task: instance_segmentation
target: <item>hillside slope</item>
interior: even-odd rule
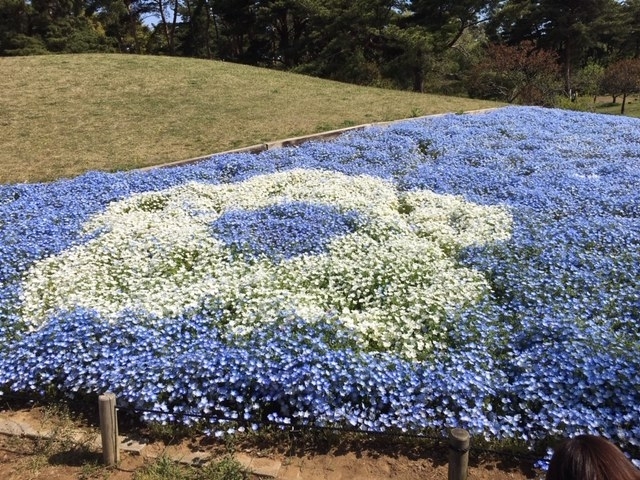
[[[478,109],[498,105],[491,102],[362,87],[282,72],[228,63],[184,58],[123,55],[54,55],[33,57],[0,58],[0,179],[0,183],[43,181],[77,175],[88,170],[118,170],[135,168],[184,159],[268,141],[347,126],[435,113]]]

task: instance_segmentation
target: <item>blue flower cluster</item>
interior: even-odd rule
[[[169,420],[182,413],[213,414],[248,425],[269,421],[348,426],[371,430],[413,431],[456,425],[491,438],[515,438],[535,444],[555,436],[589,432],[605,435],[640,459],[640,129],[639,120],[531,107],[512,107],[481,114],[434,117],[346,134],[334,142],[319,142],[255,155],[239,154],[219,156],[198,164],[154,171],[108,174],[94,173],[49,184],[0,186],[0,389],[41,393],[53,389],[68,395],[112,391],[132,406],[166,412],[149,416]],[[336,323],[309,323],[291,311],[239,338],[218,329],[215,301],[172,318],[153,317],[142,311],[124,311],[116,321],[104,321],[97,313],[80,309],[56,312],[38,331],[31,331],[21,317],[21,287],[25,274],[33,263],[92,239],[81,226],[110,203],[140,192],[157,191],[192,181],[220,184],[294,168],[335,170],[350,175],[373,175],[393,182],[401,192],[422,189],[461,196],[477,204],[506,206],[513,216],[513,231],[510,240],[465,249],[458,260],[483,274],[491,287],[489,296],[461,311],[449,311],[447,339],[424,361],[412,362],[389,353],[363,352]],[[251,212],[229,211],[210,227],[227,244],[278,259],[322,250],[328,238],[353,231],[357,218],[322,207],[295,203]],[[273,243],[270,234],[285,229],[299,241],[292,246]],[[223,421],[212,430],[227,430]],[[300,222],[290,221],[292,214],[303,218]]]
[[[318,205],[301,202],[289,202],[273,205],[257,210],[230,210],[214,221],[211,232],[236,254],[242,254],[249,258],[258,258],[265,256],[275,261],[292,258],[304,254],[319,254],[325,252],[332,238],[354,232],[358,223],[358,216],[356,212],[341,213],[338,209],[329,205]]]

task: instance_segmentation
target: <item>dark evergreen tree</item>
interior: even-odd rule
[[[569,92],[572,87],[572,71],[574,67],[585,64],[591,52],[605,41],[608,34],[619,19],[620,3],[615,0],[511,0],[503,3],[500,9],[493,18],[489,26],[490,35],[496,41],[505,41],[509,44],[515,45],[527,40],[533,41],[540,48],[557,52],[562,66],[565,88]]]
[[[621,51],[621,57],[634,58],[640,58],[640,0],[625,0],[621,8],[621,15],[625,25],[620,29],[622,38]]]
[[[216,39],[216,46],[220,59],[248,63],[256,63],[255,52],[256,48],[252,45],[255,41],[257,33],[257,4],[255,0],[212,0],[212,13],[215,17]]]
[[[99,22],[107,37],[114,40],[120,53],[146,53],[145,39],[148,35],[149,29],[142,24],[141,18],[149,12],[146,4],[139,0],[89,0],[86,6],[86,14],[95,22]]]
[[[300,64],[304,57],[308,41],[310,10],[304,0],[259,0],[258,5],[258,13],[257,13],[259,28],[265,35],[268,54],[264,58],[271,65],[277,67],[292,68]]]
[[[306,0],[305,6],[309,16],[309,27],[310,32],[304,58],[297,70],[304,73],[342,81],[360,84],[378,84],[381,80],[381,64],[387,36],[385,31],[397,16],[399,5],[397,0]]]
[[[427,77],[437,65],[450,64],[450,51],[468,30],[477,26],[486,20],[496,6],[496,0],[464,0],[460,1],[438,0],[412,0],[405,3],[403,13],[398,19],[397,28],[389,30],[396,41],[391,43],[400,46],[402,54],[391,62],[408,78],[411,78],[411,85],[414,91],[424,92]]]
[[[411,14],[406,18],[411,25],[418,25],[426,29],[434,38],[436,48],[443,50],[450,48],[456,43],[466,30],[487,20],[497,8],[498,0],[411,0],[408,4],[408,10]]]
[[[203,58],[214,58],[214,50],[212,39],[211,28],[213,21],[209,1],[207,0],[187,0],[184,7],[184,12],[183,32],[181,32],[181,53],[187,56]]]
[[[0,55],[20,55],[41,54],[47,52],[46,47],[42,39],[39,35],[34,34],[32,23],[35,13],[31,3],[24,0],[0,0]]]

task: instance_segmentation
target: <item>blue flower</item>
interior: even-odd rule
[[[209,431],[224,435],[237,425],[254,429],[268,421],[284,424],[340,425],[380,431],[423,431],[458,425],[491,439],[518,439],[536,445],[556,436],[592,432],[612,439],[638,461],[640,451],[640,328],[640,122],[636,119],[527,107],[512,107],[476,115],[453,115],[415,120],[346,134],[332,142],[315,142],[287,149],[219,156],[197,164],[177,168],[113,174],[95,173],[47,184],[0,186],[0,391],[39,393],[55,391],[70,397],[113,390],[122,403],[160,413],[144,414],[147,420],[194,422],[192,414],[214,416]],[[89,220],[138,193],[160,200],[167,189],[197,184],[223,185],[295,169],[331,171],[355,177],[366,175],[389,182],[403,199],[422,189],[461,197],[476,204],[507,209],[514,220],[509,239],[452,250],[460,272],[474,271],[486,280],[487,290],[471,301],[439,313],[440,338],[420,361],[411,361],[391,351],[362,350],[358,339],[340,324],[340,311],[327,312],[313,323],[294,311],[273,311],[271,321],[241,335],[222,327],[233,315],[212,291],[209,297],[179,312],[150,313],[134,306],[106,319],[98,310],[76,306],[49,311],[47,321],[34,331],[24,317],[25,277],[37,263],[87,245],[104,232],[83,230]],[[263,257],[277,262],[324,252],[331,240],[367,227],[359,215],[320,203],[293,201],[252,210],[238,206],[206,224],[213,238],[258,262]],[[188,270],[190,266],[163,259],[162,267]],[[412,205],[398,201],[397,210],[411,215]],[[413,269],[406,268],[408,282],[421,280]],[[371,292],[384,295],[386,279]],[[394,296],[380,303],[394,309]],[[164,208],[161,200],[145,208]],[[451,218],[451,226],[466,219]]]
[[[275,261],[286,259],[305,254],[316,255],[325,252],[330,242],[334,237],[344,235],[355,231],[360,218],[356,212],[342,213],[336,208],[329,205],[309,204],[302,202],[288,202],[269,206],[259,210],[229,210],[212,223],[212,233],[234,252],[253,257],[265,256]]]

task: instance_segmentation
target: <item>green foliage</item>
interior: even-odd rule
[[[153,462],[146,465],[141,469],[135,472],[133,478],[135,480],[189,480],[193,478],[187,468],[172,460],[166,456],[161,456]]]
[[[533,41],[535,48],[557,54],[564,82],[564,91],[591,91],[594,83],[580,74],[589,62],[605,65],[619,58],[640,56],[640,0],[572,0],[568,2],[553,0],[195,0],[0,0],[0,55],[27,55],[47,53],[118,52],[164,54],[223,60],[292,71],[350,83],[444,94],[464,94],[467,77],[476,85],[469,89],[484,97],[496,97],[473,78],[481,67],[479,54],[488,37],[493,43],[515,46],[524,41]],[[550,103],[550,92],[533,91],[518,94],[522,103]],[[151,28],[143,24],[143,19],[157,18]]]
[[[386,29],[385,33],[388,43],[385,53],[385,59],[383,73],[391,77],[400,88],[409,89],[418,92],[425,92],[425,81],[428,74],[434,67],[436,59],[434,48],[433,36],[424,28],[420,26],[404,26],[394,25]]]
[[[29,34],[29,19],[34,13],[31,4],[23,2],[25,0],[0,0],[0,55],[20,55],[39,54],[46,53],[46,49],[43,43],[39,37],[35,37]]]
[[[476,25],[483,19],[485,14],[493,9],[499,3],[494,0],[414,0],[409,2],[409,10],[413,13],[409,18],[409,22],[414,25],[420,25],[434,35],[435,44],[438,51],[445,51],[454,45],[467,29]]]
[[[115,51],[115,42],[105,36],[104,32],[94,26],[87,17],[80,17],[76,18],[72,17],[49,25],[44,36],[44,41],[49,51],[61,53],[109,52]]]
[[[249,477],[244,467],[234,458],[228,456],[219,461],[210,463],[204,466],[201,471],[196,473],[194,480],[245,480]]]
[[[621,39],[620,46],[621,53],[625,56],[638,58],[640,55],[640,0],[628,0],[623,2],[621,16],[623,24],[619,38]]]
[[[601,93],[601,87],[604,76],[605,69],[601,65],[594,63],[588,63],[585,67],[578,71],[574,78],[573,85],[579,96],[594,97]]]
[[[377,84],[381,77],[381,68],[383,53],[387,45],[388,40],[385,30],[391,28],[397,15],[394,10],[397,2],[393,0],[384,0],[347,2],[343,0],[332,0],[325,2],[305,2],[306,10],[309,16],[309,27],[310,32],[304,54],[296,68],[298,72],[346,82],[367,85]]]
[[[596,106],[590,97],[578,97],[577,99],[573,100],[565,95],[558,95],[554,104],[554,107],[561,108],[567,110],[583,111],[588,112],[593,112],[596,110]]]
[[[566,92],[572,87],[573,69],[586,62],[589,57],[600,56],[606,53],[607,45],[611,45],[614,41],[612,34],[623,28],[621,13],[621,3],[614,0],[573,0],[569,1],[549,0],[511,0],[504,3],[489,22],[488,31],[493,41],[506,42],[513,45],[526,40],[533,40],[537,47],[556,52],[561,63]]]
[[[2,55],[11,56],[40,55],[49,53],[43,41],[38,37],[29,36],[19,33],[0,40],[0,52]]]
[[[207,464],[201,468],[196,468],[183,465],[164,455],[134,473],[133,480],[244,480],[248,479],[248,474],[239,462],[231,457],[225,457],[218,461],[214,461]]]

